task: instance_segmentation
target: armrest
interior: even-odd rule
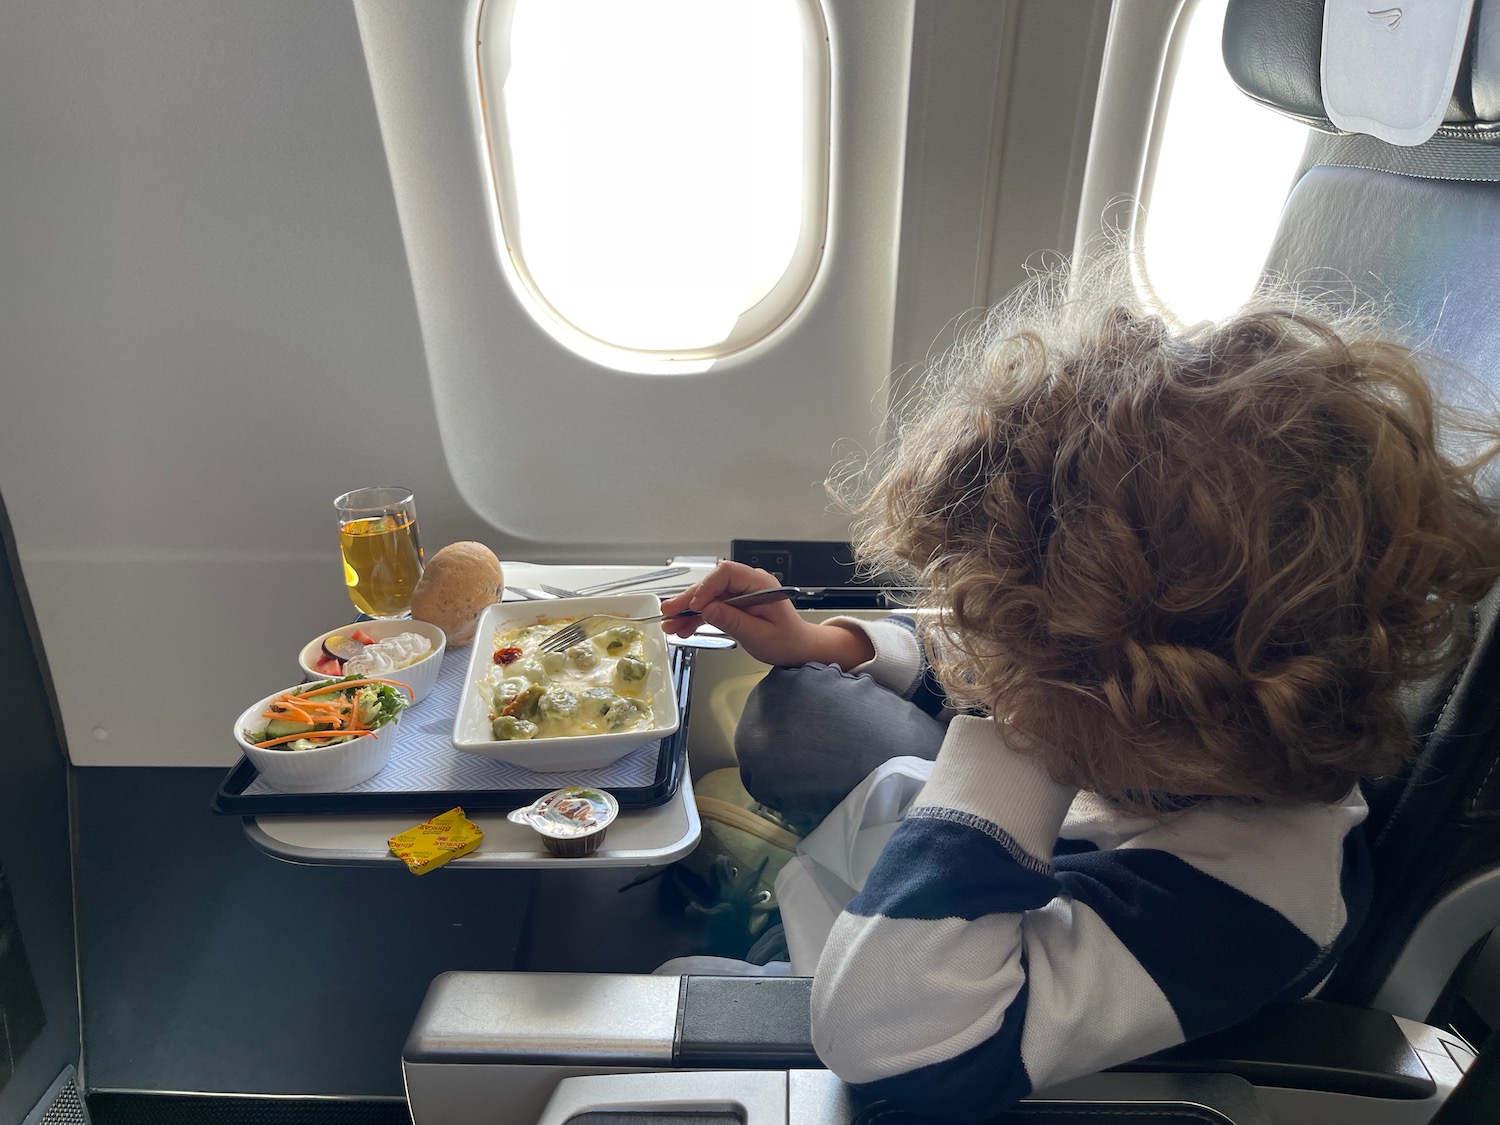
[[[1120,1066],[1117,1070],[1165,1072],[1206,1072],[1235,1074],[1259,1085],[1392,1099],[1422,1099],[1434,1095],[1437,1086],[1393,1016],[1384,1012],[1312,1000],[1273,1004],[1239,1025]]]
[[[1391,1099],[1422,1099],[1434,1095],[1435,1083],[1394,1018],[1384,1012],[1312,1000],[1272,1005],[1240,1025],[1115,1068],[1124,1071],[1164,1073],[1215,1073],[1239,1076],[1253,1084]],[[767,1066],[820,1067],[810,1046],[809,1002],[811,978],[685,977],[674,1051],[677,1066],[757,1068]]]
[[[690,976],[682,978],[681,1006],[674,1051],[678,1065],[691,1067],[782,1068],[822,1068],[810,1043],[810,977],[772,978]]]
[[[466,1064],[583,1068],[784,1070],[821,1067],[810,1045],[810,978],[663,977],[611,974],[454,972],[441,975],[431,986],[402,1053],[405,1065]],[[1116,1068],[1128,1072],[1232,1075],[1260,1085],[1392,1099],[1422,1099],[1435,1093],[1435,1084],[1394,1018],[1384,1013],[1315,1001],[1276,1004],[1240,1026]]]

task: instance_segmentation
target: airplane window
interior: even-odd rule
[[[1142,253],[1148,287],[1167,313],[1186,324],[1227,315],[1250,296],[1259,277],[1309,132],[1305,127],[1251,101],[1232,82],[1222,61],[1221,34],[1227,0],[1202,0],[1185,11],[1175,34],[1186,37],[1180,42],[1163,124],[1157,126],[1154,174],[1148,172]]]
[[[818,0],[488,0],[480,16],[478,57],[506,268],[543,326],[571,349],[615,368],[638,371],[689,370],[759,340],[785,320],[807,291],[821,255],[826,222],[828,158],[828,51]]]

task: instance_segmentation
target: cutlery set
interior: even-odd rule
[[[505,589],[527,600],[548,600],[555,597],[570,597],[587,596],[615,591],[681,576],[690,572],[690,566],[675,566],[648,572],[626,578],[575,589],[569,589],[543,584],[536,588],[506,586]],[[675,593],[686,587],[675,587],[654,592],[664,593]]]

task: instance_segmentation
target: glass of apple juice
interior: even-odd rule
[[[412,593],[422,573],[423,557],[419,541],[413,493],[408,489],[391,487],[366,487],[348,492],[335,499],[344,575],[348,593],[357,610],[371,618],[399,618],[409,616]]]

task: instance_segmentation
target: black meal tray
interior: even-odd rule
[[[466,811],[509,811],[527,804],[560,785],[579,783],[573,775],[557,784],[531,788],[434,789],[398,791],[302,793],[263,792],[250,794],[244,792],[259,778],[259,772],[244,755],[226,775],[209,805],[214,813],[238,816],[299,815],[330,813],[371,814],[394,812],[407,813],[430,813],[437,805],[462,807]],[[662,740],[654,776],[648,784],[634,787],[607,787],[622,809],[646,809],[666,803],[676,794],[686,768],[687,731],[694,649],[684,646],[671,647],[673,685],[677,695],[680,719],[678,729]]]

